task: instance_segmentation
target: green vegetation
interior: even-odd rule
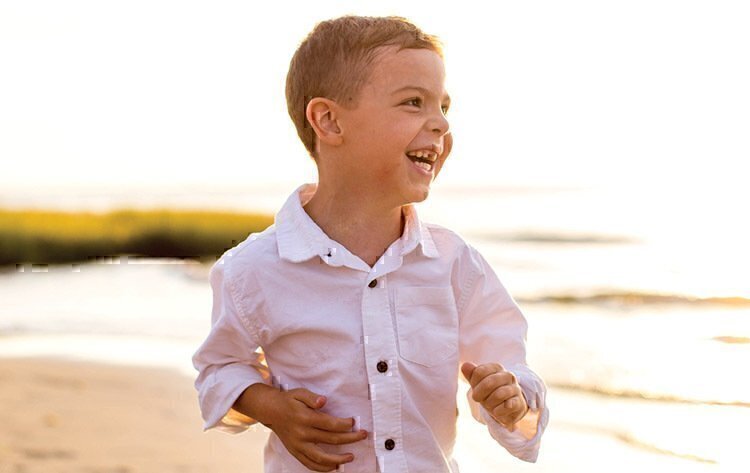
[[[273,216],[260,214],[241,214],[228,212],[165,210],[120,210],[107,213],[72,213],[56,211],[30,210],[0,210],[0,265],[31,263],[43,264],[83,262],[97,258],[124,255],[159,257],[192,258],[203,260],[216,259],[225,251],[247,238],[248,234],[262,231],[273,223]]]

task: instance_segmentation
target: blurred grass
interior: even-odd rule
[[[120,255],[135,255],[153,257],[193,258],[201,260],[217,259],[225,251],[247,238],[250,233],[260,232],[273,223],[273,215],[245,214],[226,212],[158,209],[152,210],[118,210],[107,213],[82,212],[78,213],[37,210],[0,210],[0,265],[23,264],[27,263],[48,264],[75,262],[85,262],[92,259]]]

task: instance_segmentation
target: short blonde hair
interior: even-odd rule
[[[286,80],[286,96],[288,112],[305,147],[312,158],[316,160],[315,141],[316,135],[304,113],[311,98],[322,97],[333,100],[348,109],[356,108],[361,88],[367,83],[378,48],[391,45],[398,46],[398,50],[407,49],[426,49],[434,51],[443,59],[443,47],[439,38],[425,33],[405,18],[396,16],[378,17],[368,17],[349,15],[317,23],[313,30],[301,43],[291,60]]]

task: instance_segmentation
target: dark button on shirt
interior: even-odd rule
[[[371,288],[375,288],[373,287],[377,286],[377,280],[375,279],[371,281],[368,286]]]
[[[386,449],[388,450],[392,450],[395,446],[395,441],[392,439],[387,439],[384,444]]]
[[[377,364],[377,368],[380,373],[383,373],[387,371],[388,369],[388,364],[384,361],[379,361]]]

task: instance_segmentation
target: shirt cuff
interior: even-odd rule
[[[235,434],[245,431],[257,421],[240,413],[231,408],[246,388],[253,384],[258,383],[270,384],[266,378],[258,371],[246,365],[240,364],[230,364],[219,369],[211,378],[211,385],[201,390],[201,397],[202,411],[205,415],[204,420],[203,430],[215,429],[226,433]]]
[[[538,410],[530,410],[527,416],[532,415],[537,417],[536,435],[530,439],[526,439],[518,428],[512,432],[494,419],[484,407],[479,405],[480,414],[483,418],[492,437],[514,456],[522,460],[533,463],[536,462],[540,448],[541,438],[548,422],[548,409],[544,408],[540,413]]]

